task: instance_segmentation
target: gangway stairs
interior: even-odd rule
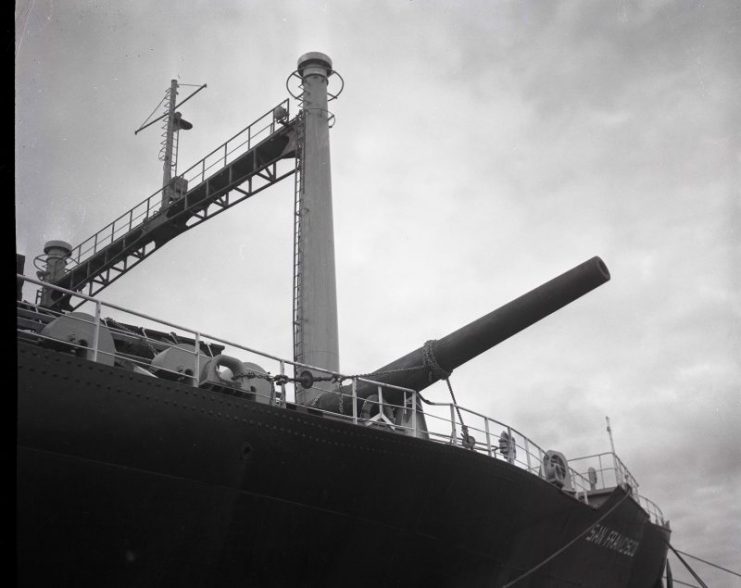
[[[63,276],[51,282],[56,286],[93,296],[115,281],[173,238],[298,171],[297,152],[297,130],[302,121],[300,115],[290,120],[288,99],[286,99],[218,147],[162,188],[72,249],[68,261],[71,265]],[[72,302],[69,296],[55,292],[54,306],[60,309],[71,310],[81,305],[85,300]]]

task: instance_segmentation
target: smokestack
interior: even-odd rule
[[[301,153],[301,169],[302,179],[297,260],[301,277],[297,300],[295,361],[336,372],[339,368],[339,354],[331,182],[329,138],[328,81],[333,72],[331,59],[323,53],[309,52],[298,59],[298,70],[303,86],[303,125]],[[296,401],[300,404],[311,404],[321,390],[299,388],[296,393]]]
[[[44,253],[46,256],[46,269],[36,274],[43,280],[51,283],[55,283],[64,277],[66,271],[67,261],[72,251],[72,247],[69,243],[59,240],[53,240],[46,243],[44,247]],[[42,287],[41,305],[49,308],[63,296],[60,292],[51,289],[47,287]]]
[[[17,261],[17,274],[24,275],[25,263],[25,256],[17,253],[16,255]],[[24,282],[24,280],[20,278],[17,278],[17,301],[22,300],[22,293]]]

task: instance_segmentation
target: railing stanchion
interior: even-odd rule
[[[417,395],[416,391],[413,391],[412,398],[412,427],[413,435],[416,439],[417,435],[417,413],[416,409],[417,405]]]
[[[199,384],[200,370],[200,333],[196,331],[195,336],[195,356],[193,380],[193,386],[197,388]]]
[[[96,301],[95,304],[94,328],[93,345],[93,352],[92,361],[97,362],[98,358],[100,338],[101,305],[101,301]]]
[[[529,441],[527,437],[524,437],[524,445],[526,456],[528,471],[528,472],[532,472],[531,459],[529,444]]]
[[[455,408],[453,404],[449,404],[450,409],[451,431],[450,444],[454,445],[457,434],[456,422],[455,417]]]
[[[285,382],[283,378],[281,378],[281,385],[280,383],[281,390],[281,394],[282,404],[285,408],[287,404],[286,391]],[[282,359],[279,363],[280,367],[280,375],[285,377],[285,363]]]
[[[492,452],[490,435],[489,418],[484,419],[486,439],[487,451],[489,457],[493,457]]]
[[[508,425],[507,427],[508,442],[507,447],[507,454],[506,458],[509,464],[514,464],[514,450],[513,443],[514,445],[514,440],[511,429]]]
[[[617,457],[614,451],[612,452],[613,462],[614,472],[616,484],[616,486],[620,485],[620,478]]]
[[[356,424],[358,423],[357,406],[357,378],[353,378],[351,387],[352,391],[352,413],[353,423]]]

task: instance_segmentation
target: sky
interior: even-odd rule
[[[341,369],[347,374],[367,372],[450,332],[597,254],[611,271],[612,281],[456,370],[450,379],[459,403],[518,428],[541,446],[575,456],[610,450],[604,417],[610,417],[616,450],[640,484],[640,492],[658,504],[671,524],[676,548],[741,572],[741,99],[741,2],[685,0],[544,2],[460,0],[315,1],[309,0],[148,2],[19,0],[16,4],[15,87],[16,245],[27,258],[26,274],[34,275],[32,260],[52,238],[77,244],[160,188],[159,126],[134,134],[162,99],[171,81],[209,86],[180,110],[195,128],[181,134],[179,166],[182,170],[287,97],[286,82],[304,52],[328,53],[346,85],[331,109],[337,121],[330,131]],[[291,359],[293,182],[290,178],[172,241],[101,294],[102,299]],[[697,563],[696,571],[712,586],[741,586],[741,580]],[[450,396],[442,383],[426,391],[431,400],[446,401]],[[692,580],[674,559],[675,578]],[[340,88],[339,76],[332,76],[330,90]]]

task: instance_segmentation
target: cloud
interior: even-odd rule
[[[20,3],[16,64],[16,248],[32,258],[49,238],[78,242],[160,187],[159,129],[132,134],[161,98],[171,78],[209,86],[183,110],[196,126],[182,138],[180,163],[188,166],[285,97],[285,80],[304,51],[327,51],[347,85],[331,107],[337,118],[331,135],[342,367],[347,372],[366,372],[449,332],[598,253],[614,276],[610,283],[456,370],[451,381],[461,402],[521,429],[538,443],[575,455],[608,449],[603,417],[610,415],[618,450],[649,496],[665,510],[680,548],[740,569],[735,489],[739,483],[739,357],[741,353],[741,207],[739,195],[741,58],[737,45],[741,10],[736,2],[345,2],[189,2],[174,7],[143,2]],[[291,354],[292,185],[290,179],[174,241],[103,293],[108,299],[286,356]],[[448,398],[445,385],[429,390],[431,399]]]

